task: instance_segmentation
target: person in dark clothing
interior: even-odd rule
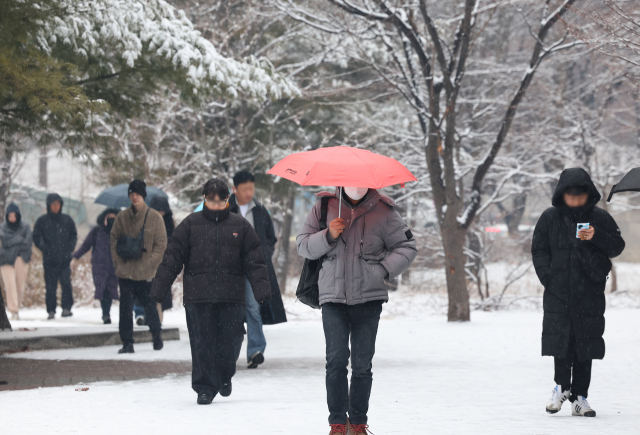
[[[60,282],[62,293],[61,306],[63,310],[62,317],[72,316],[71,308],[73,304],[70,261],[77,242],[77,230],[73,220],[68,214],[62,214],[63,200],[57,193],[47,195],[46,202],[47,213],[36,220],[33,232],[33,241],[35,246],[42,251],[46,293],[46,304],[49,320],[54,319],[55,315],[57,302],[56,293],[58,282]]]
[[[605,352],[603,336],[605,325],[605,289],[607,277],[612,267],[610,259],[621,254],[626,244],[615,221],[608,212],[596,206],[601,197],[587,172],[579,168],[563,170],[552,198],[552,207],[543,212],[535,228],[532,243],[532,254],[535,270],[544,288],[543,303],[544,313],[542,339],[542,355],[554,356],[556,386],[546,408],[548,413],[556,413],[561,409],[562,403],[568,399],[572,402],[572,414],[591,417],[597,415],[586,400],[590,383],[592,359],[603,359]]]
[[[4,284],[7,297],[7,308],[12,314],[12,320],[19,320],[19,309],[22,303],[32,251],[32,234],[29,224],[23,222],[19,207],[14,203],[10,203],[6,209],[5,220],[0,226],[0,272]]]
[[[92,251],[91,260],[93,280],[95,288],[95,299],[100,301],[102,312],[102,317],[104,324],[111,324],[110,310],[113,300],[119,299],[118,290],[118,278],[115,273],[115,267],[111,256],[110,241],[110,233],[119,210],[111,208],[106,208],[97,218],[97,224],[88,234],[80,248],[72,255],[71,268],[74,269],[78,259],[91,250]]]
[[[231,394],[232,387],[231,380],[235,372],[244,334],[243,319],[246,292],[245,279],[249,280],[255,299],[261,304],[270,299],[271,292],[268,274],[258,236],[255,231],[245,219],[229,211],[228,203],[229,193],[228,187],[223,180],[214,177],[203,186],[205,205],[202,211],[193,213],[181,222],[174,231],[153,281],[151,296],[157,302],[164,301],[175,279],[184,267],[183,294],[192,355],[192,388],[198,395],[197,404],[210,404],[217,393],[225,397]]]
[[[167,235],[167,240],[169,240],[172,235],[175,228],[175,223],[173,217],[173,213],[168,202],[168,198],[161,196],[154,196],[150,201],[149,206],[160,213],[163,218],[164,223]],[[172,308],[173,306],[173,301],[172,294],[169,292],[165,301],[158,305],[158,310],[161,323],[163,319],[163,312]]]
[[[282,323],[287,321],[286,315],[272,259],[274,251],[274,246],[277,241],[273,224],[269,213],[265,207],[255,199],[254,176],[248,171],[240,171],[233,177],[234,187],[234,193],[229,200],[229,206],[230,212],[242,215],[254,228],[258,235],[269,274],[269,278],[271,286],[271,301],[260,305],[255,300],[249,283],[247,282],[246,304],[245,308],[247,328],[247,368],[254,369],[264,362],[264,352],[266,348],[266,339],[263,332],[263,324],[273,324]]]

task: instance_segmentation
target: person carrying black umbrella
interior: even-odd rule
[[[610,259],[621,254],[626,244],[615,221],[608,212],[596,206],[601,197],[587,172],[579,168],[563,170],[552,198],[552,206],[543,213],[536,225],[532,242],[532,254],[535,270],[544,288],[543,303],[544,310],[542,340],[542,355],[554,356],[556,386],[546,407],[547,413],[557,413],[568,398],[572,403],[572,414],[578,416],[595,417],[596,413],[587,401],[593,359],[602,359],[605,353],[604,332],[605,293],[606,280],[612,266]]]
[[[133,324],[133,316],[132,312],[134,296],[138,298],[145,308],[148,326],[152,335],[154,350],[161,350],[163,346],[161,331],[161,325],[155,303],[150,299],[151,282],[167,245],[167,239],[163,220],[160,214],[146,205],[144,200],[146,196],[146,184],[141,180],[135,180],[130,183],[129,190],[131,206],[118,214],[110,233],[110,242],[112,258],[115,266],[115,272],[119,279],[120,297],[120,310],[119,331],[123,346],[118,353],[134,353]]]

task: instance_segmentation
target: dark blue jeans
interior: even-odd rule
[[[369,401],[372,384],[372,361],[375,351],[375,345],[379,321],[382,308],[382,301],[374,301],[362,304],[352,305],[333,303],[326,303],[322,305],[322,315],[326,346],[326,379],[327,401],[330,414],[329,419],[329,424],[346,424],[347,413],[352,424],[366,424]],[[347,379],[348,371],[347,367],[351,355],[351,383],[350,387]]]

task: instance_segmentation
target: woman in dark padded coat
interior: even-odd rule
[[[192,355],[192,387],[198,394],[197,404],[210,404],[217,393],[223,396],[231,395],[231,379],[235,373],[244,333],[244,312],[246,292],[246,278],[250,284],[257,302],[262,303],[270,299],[271,295],[270,281],[259,238],[250,223],[240,215],[229,212],[229,190],[227,184],[221,179],[213,178],[204,185],[203,192],[205,205],[202,211],[193,213],[181,222],[174,230],[152,284],[151,298],[157,302],[164,301],[175,279],[184,267],[183,294]]]
[[[552,199],[552,206],[542,214],[535,228],[532,244],[532,254],[535,270],[544,288],[543,306],[544,310],[542,344],[542,355],[554,356],[555,362],[555,378],[556,386],[546,408],[548,413],[557,413],[565,400],[571,399],[573,415],[594,417],[595,413],[586,400],[591,376],[592,359],[603,359],[605,352],[603,336],[605,325],[605,285],[611,266],[610,258],[620,255],[625,246],[617,224],[608,212],[596,206],[601,197],[587,172],[579,168],[563,170]],[[589,223],[589,229],[577,232],[578,223]]]

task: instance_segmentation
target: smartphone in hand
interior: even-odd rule
[[[590,224],[588,223],[577,223],[576,236],[576,238],[580,238],[579,231],[584,230],[588,230],[590,226]]]

